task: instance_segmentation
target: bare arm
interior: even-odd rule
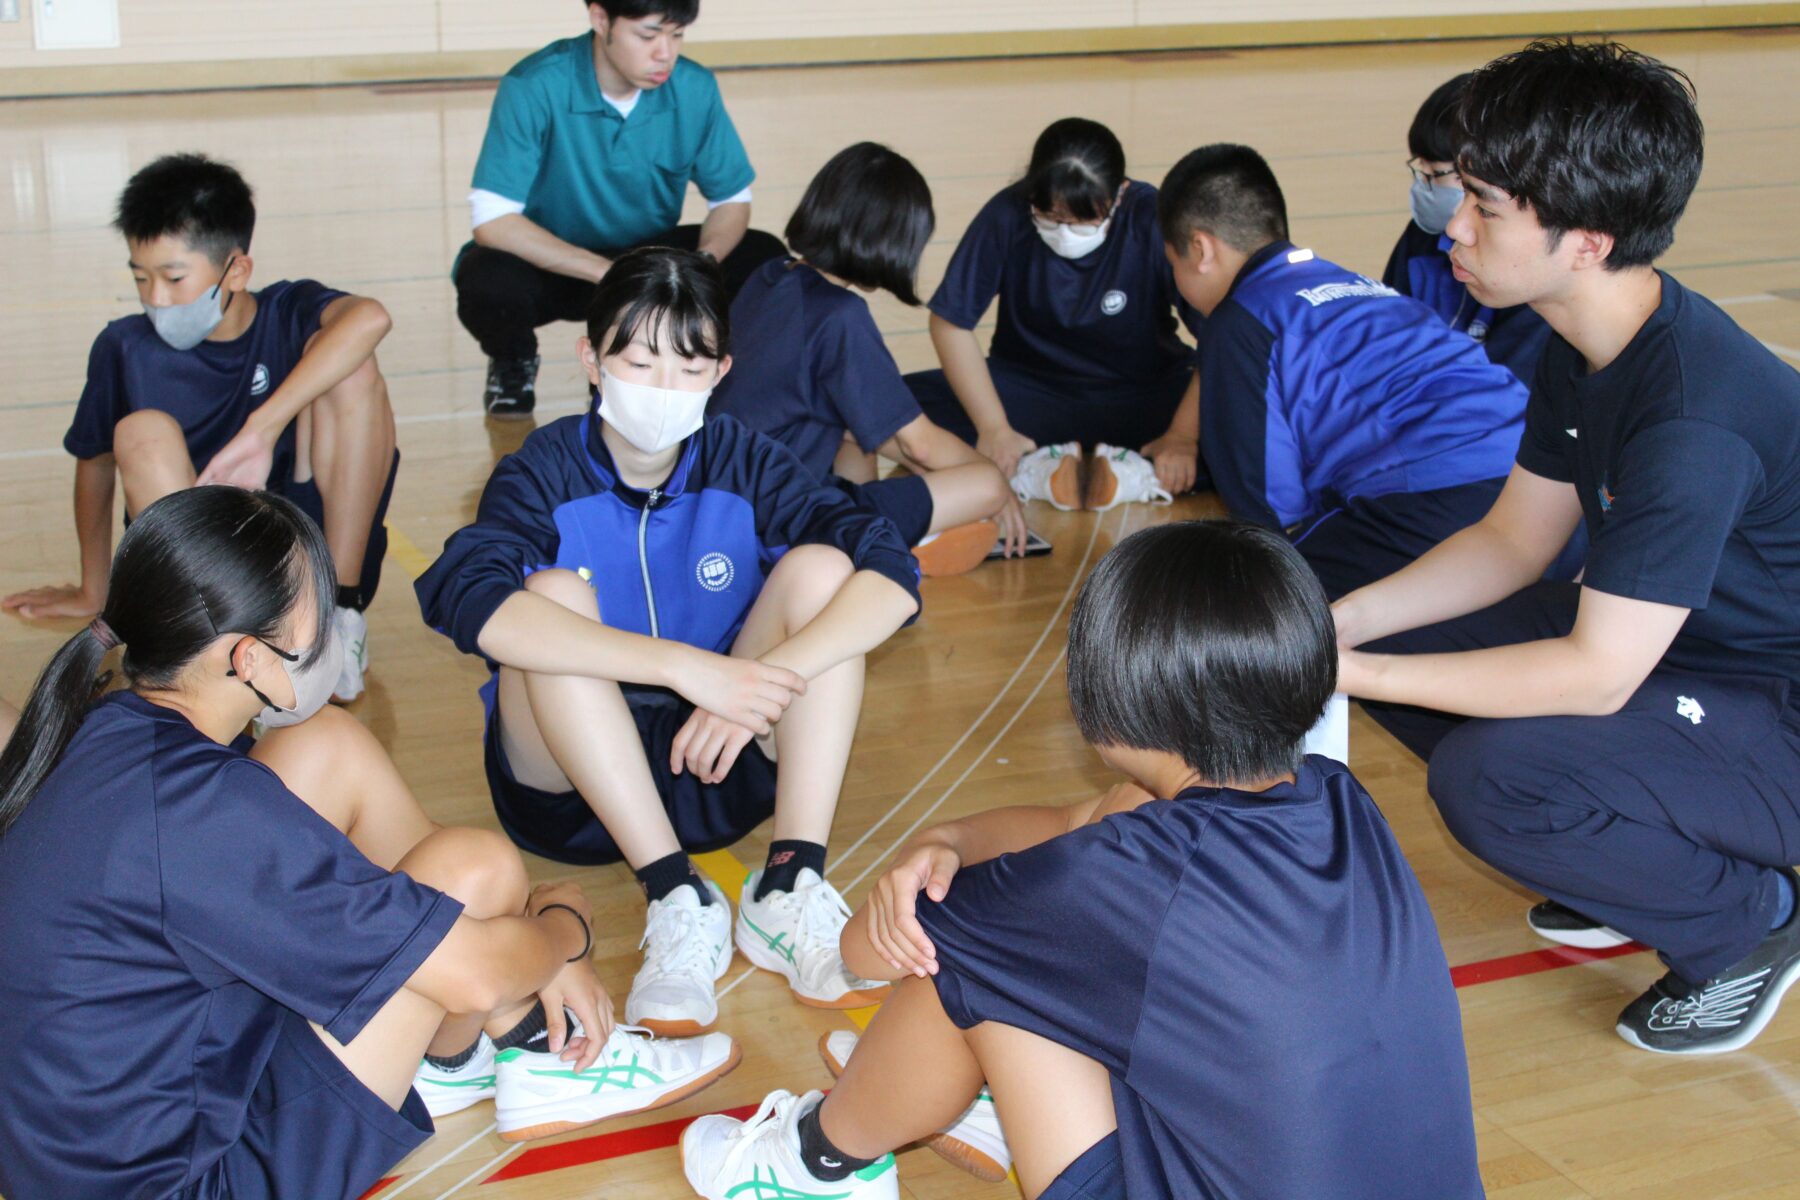
[[[510,253],[544,270],[579,279],[597,282],[611,266],[611,261],[602,256],[568,243],[518,212],[488,220],[474,228],[473,239],[477,245]]]
[[[985,356],[973,331],[960,328],[934,313],[929,320],[930,337],[950,386],[975,426],[978,434],[978,449],[993,461],[1009,479],[1016,468],[1019,457],[1035,448],[1035,443],[1013,430],[991,377]]]
[[[922,414],[905,425],[891,438],[881,446],[879,452],[914,469],[929,471],[973,463],[983,463],[989,461],[979,451]]]
[[[116,467],[113,454],[106,453],[77,461],[73,489],[73,505],[80,560],[80,584],[39,587],[5,597],[0,606],[26,617],[92,617],[103,608],[107,594],[112,550],[112,530]]]
[[[716,261],[721,262],[737,248],[750,226],[751,206],[749,202],[733,202],[719,205],[710,209],[699,230],[697,249],[709,255]]]

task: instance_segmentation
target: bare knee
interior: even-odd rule
[[[585,616],[599,620],[597,597],[593,585],[576,572],[561,568],[553,568],[534,572],[523,582],[525,590],[544,597]]]
[[[831,601],[855,572],[854,565],[847,555],[835,547],[814,544],[793,547],[785,554],[772,573],[767,586],[777,588],[790,630],[809,621]]]
[[[432,833],[402,859],[399,868],[418,882],[434,887],[462,903],[468,916],[481,919],[521,913],[529,891],[529,879],[519,851],[503,836],[492,831],[463,827],[448,827]]]
[[[168,414],[159,410],[145,409],[129,414],[115,424],[113,432],[113,453],[122,468],[139,464],[148,459],[164,460],[178,453],[184,462],[189,462],[185,438],[178,422]]]

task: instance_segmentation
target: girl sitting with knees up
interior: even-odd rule
[[[332,617],[335,577],[322,532],[286,498],[209,485],[173,493],[139,512],[117,548],[103,611],[45,667],[0,758],[0,1031],[10,1051],[0,1082],[0,1190],[9,1197],[121,1196],[358,1197],[433,1131],[426,1104],[412,1089],[422,1055],[484,1046],[491,1074],[494,1044],[514,1058],[500,1078],[502,1128],[536,1122],[535,1094],[519,1085],[529,1069],[579,1071],[619,1053],[652,1055],[678,1086],[635,1092],[626,1112],[703,1084],[736,1058],[724,1037],[673,1046],[613,1030],[609,1002],[587,962],[591,916],[582,891],[568,884],[530,889],[520,856],[500,836],[439,826],[426,817],[373,737],[350,716],[325,706],[339,667]],[[127,687],[95,700],[100,666],[117,644]],[[257,717],[272,728],[255,744],[239,734]]]

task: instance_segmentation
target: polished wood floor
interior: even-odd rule
[[[422,625],[407,581],[468,516],[493,461],[518,443],[522,429],[489,427],[480,416],[481,355],[455,322],[447,268],[468,227],[464,198],[492,86],[456,85],[47,101],[0,105],[0,261],[0,592],[69,577],[75,566],[68,500],[72,464],[59,448],[99,325],[136,307],[121,245],[106,223],[127,174],[160,152],[195,148],[235,160],[258,189],[257,279],[306,275],[383,300],[396,322],[381,355],[399,416],[405,461],[391,515],[397,543],[371,616],[374,674],[356,714],[381,736],[427,807],[441,820],[492,825],[479,759],[478,666]],[[1108,122],[1126,143],[1132,174],[1154,181],[1189,147],[1221,139],[1252,143],[1268,154],[1287,189],[1296,240],[1355,268],[1377,274],[1406,217],[1405,129],[1418,102],[1434,85],[1506,48],[1499,42],[746,72],[724,76],[723,89],[757,167],[756,223],[777,231],[816,166],[848,141],[876,138],[914,157],[933,184],[941,223],[922,272],[932,287],[965,221],[1024,161],[1035,133],[1052,118],[1078,113]],[[1629,1049],[1610,1032],[1613,1015],[1661,969],[1643,953],[1461,988],[1486,1184],[1495,1198],[1800,1196],[1800,1012],[1785,1013],[1751,1049],[1715,1060],[1666,1060]],[[1107,785],[1108,775],[1071,727],[1059,669],[1069,604],[1083,573],[1123,534],[1150,522],[1214,513],[1206,498],[1097,516],[1033,511],[1033,522],[1057,543],[1053,556],[927,583],[925,617],[876,653],[833,846],[832,875],[855,902],[895,844],[916,824],[1004,803],[1071,800]],[[1707,170],[1666,265],[1793,361],[1800,361],[1800,108],[1800,31],[1643,36],[1635,43],[1692,73],[1709,130]],[[487,1105],[450,1117],[383,1192],[413,1200],[687,1196],[673,1149],[628,1150],[602,1126],[520,1151],[497,1140]],[[1451,964],[1474,964],[1544,949],[1521,921],[1528,898],[1459,851],[1434,815],[1419,764],[1358,714],[1352,763],[1386,811],[1431,898]],[[802,1007],[740,960],[726,978],[721,1026],[747,1045],[743,1066],[703,1095],[626,1127],[756,1102],[769,1088],[825,1086],[814,1043],[846,1018]],[[532,859],[537,878],[576,877],[596,901],[596,963],[620,999],[636,966],[642,900],[622,867],[575,871]],[[0,693],[17,702],[67,627],[0,618]],[[905,1193],[924,1200],[1015,1196],[1010,1185],[980,1185],[922,1151],[901,1161]],[[584,401],[568,325],[547,329],[540,397],[546,417],[573,411]],[[877,315],[903,367],[929,365],[922,312],[878,299]],[[760,864],[767,828],[733,850],[736,862]]]

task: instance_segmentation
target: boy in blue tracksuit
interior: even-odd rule
[[[1214,145],[1191,152],[1172,169],[1160,193],[1159,215],[1178,289],[1208,319],[1201,333],[1200,442],[1215,488],[1234,516],[1288,531],[1333,598],[1400,567],[1485,514],[1503,483],[1520,438],[1527,391],[1508,371],[1491,363],[1473,341],[1434,318],[1421,304],[1289,243],[1283,195],[1265,160],[1247,146]]]
[[[1456,106],[1470,75],[1465,72],[1436,88],[1417,112],[1408,133],[1411,220],[1396,244],[1381,282],[1426,304],[1449,324],[1481,344],[1491,360],[1510,369],[1528,388],[1550,333],[1550,326],[1527,305],[1491,307],[1472,296],[1467,286],[1454,277],[1449,256],[1453,243],[1444,230],[1463,199],[1463,188],[1454,161],[1457,143]]]
[[[495,669],[482,694],[489,713],[484,757],[501,824],[524,849],[570,863],[629,862],[650,899],[645,961],[626,1003],[626,1021],[676,1036],[709,1027],[718,1014],[712,987],[732,958],[731,912],[723,894],[696,874],[686,851],[726,846],[775,813],[769,861],[745,883],[735,941],[750,961],[786,975],[801,1001],[830,1008],[870,1003],[880,991],[846,973],[835,945],[847,909],[823,876],[825,848],[861,704],[863,658],[918,611],[915,562],[892,524],[836,488],[820,485],[789,450],[726,416],[703,417],[710,389],[729,368],[727,300],[717,266],[697,253],[656,248],[621,255],[596,292],[581,352],[600,400],[595,411],[545,426],[495,468],[472,524],[455,534],[417,587],[425,619]]]

